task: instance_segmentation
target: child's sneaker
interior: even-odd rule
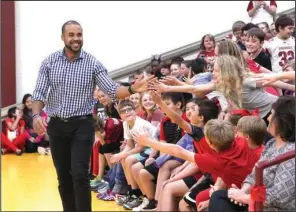
[[[97,191],[97,193],[102,193],[100,194],[107,192],[105,191],[109,190],[109,184],[107,183],[105,183],[103,187],[99,188]]]
[[[110,192],[102,198],[104,201],[114,201],[115,199],[115,197],[113,193],[111,192]]]
[[[90,185],[92,190],[97,190],[98,188],[99,187],[103,185],[104,185],[104,181],[100,178],[102,177],[96,177],[96,178],[90,181]]]
[[[144,198],[143,199],[142,204],[137,207],[133,208],[132,211],[142,211],[144,207],[145,208],[149,203],[149,201],[146,197]]]
[[[153,199],[154,200],[148,200],[148,204],[141,210],[143,211],[155,211],[157,206],[156,203],[157,202]]]
[[[41,155],[46,155],[46,151],[44,147],[40,147],[40,145],[37,149],[38,153]]]
[[[129,202],[128,202],[124,204],[123,203],[123,208],[128,210],[132,210],[132,209],[137,207],[141,205],[142,204],[142,200],[141,198],[134,195],[132,195],[132,196]]]
[[[46,148],[45,151],[46,156],[47,155],[51,155],[51,151],[50,148]]]
[[[122,205],[128,202],[129,200],[130,202],[131,196],[130,194],[125,195],[121,195],[117,194],[115,198],[115,202],[119,205]]]

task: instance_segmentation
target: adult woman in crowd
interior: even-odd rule
[[[269,121],[268,132],[274,137],[267,143],[259,161],[272,160],[278,156],[295,149],[295,98],[291,96],[284,96],[286,97],[281,97],[273,104],[271,113],[269,117]],[[266,188],[266,199],[264,203],[264,210],[269,211],[295,211],[295,159],[291,159],[267,168],[263,171],[263,181]],[[209,207],[209,212],[218,212],[226,211],[230,212],[239,211],[248,211],[248,205],[250,202],[250,188],[255,182],[255,167],[252,172],[245,180],[240,190],[235,186],[227,191],[226,190],[222,190],[214,192],[211,197]]]

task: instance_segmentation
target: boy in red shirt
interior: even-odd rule
[[[143,145],[147,146],[183,159],[193,163],[196,163],[201,173],[208,173],[212,175],[213,179],[221,178],[228,188],[232,183],[240,187],[240,184],[252,169],[254,165],[253,159],[254,155],[244,139],[235,139],[235,135],[232,124],[227,121],[221,120],[209,120],[205,126],[204,130],[205,136],[205,140],[208,145],[213,151],[213,152],[195,153],[187,151],[180,147],[175,145],[162,143],[155,141],[144,135],[136,135],[136,141]]]
[[[266,124],[263,119],[253,116],[246,116],[241,118],[238,122],[237,127],[236,139],[241,141],[239,142],[245,142],[249,148],[248,152],[249,156],[249,166],[246,167],[246,172],[248,169],[249,173],[247,175],[251,173],[253,167],[260,157],[262,152],[264,148],[263,143],[267,128]],[[195,189],[193,189],[185,195],[184,199],[180,203],[180,210],[182,211],[187,208],[191,206],[192,207],[197,207],[198,211],[205,209],[209,203],[210,195],[213,191],[210,192],[211,188],[209,188],[211,183],[208,183],[206,186],[204,182],[202,188],[199,184]],[[226,184],[222,180],[218,178],[215,184],[214,189],[219,189],[228,188],[231,186]]]
[[[206,143],[203,132],[203,127],[208,120],[218,118],[219,110],[216,104],[211,101],[207,100],[201,100],[193,99],[189,101],[186,105],[186,113],[191,123],[185,121],[177,114],[173,110],[169,109],[163,101],[161,101],[160,96],[158,92],[150,92],[153,99],[166,114],[167,116],[171,118],[173,122],[179,125],[179,127],[186,131],[194,140],[194,148],[196,152],[202,152],[213,151]],[[202,174],[199,171],[195,164],[191,164],[188,162],[186,162],[187,166],[186,167],[182,165],[183,169],[178,171],[175,177],[170,179],[164,183],[167,184],[159,195],[158,200],[159,203],[156,210],[164,210],[168,211],[173,210],[174,204],[175,191],[178,190],[178,195],[183,196],[196,182]],[[169,202],[165,204],[162,202]]]

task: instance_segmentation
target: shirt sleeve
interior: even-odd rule
[[[271,56],[272,52],[271,45],[272,47],[271,41],[266,41],[265,43],[264,41],[263,48],[265,49],[265,53],[270,56]]]
[[[294,198],[295,198],[295,162],[294,158],[284,162],[278,165],[273,182],[272,186],[266,189],[266,203],[272,207],[275,206],[282,208],[290,208],[286,206],[292,203]]]
[[[276,1],[270,1],[270,6],[274,6],[277,7],[277,5]]]
[[[195,161],[196,164],[201,172],[205,173],[209,173],[213,175],[216,175],[221,177],[220,174],[222,173],[220,169],[221,169],[220,164],[216,157],[214,155],[206,153],[204,154],[197,153],[194,157]]]
[[[199,141],[204,137],[204,134],[202,128],[191,125],[192,131],[192,133],[190,134],[188,133],[194,140]]]
[[[243,83],[244,86],[248,88],[255,89],[256,89],[257,85],[256,87],[256,79],[251,77],[249,77],[245,79]]]
[[[166,141],[166,137],[164,132],[164,128],[163,127],[164,121],[162,120],[160,124],[160,140]]]
[[[264,56],[260,65],[265,68],[271,71],[272,71],[272,67],[271,62],[269,55],[267,55],[267,52]]]
[[[25,126],[25,122],[22,118],[19,122],[19,127],[24,127]]]
[[[117,99],[116,98],[115,93],[116,95],[116,91],[119,86],[119,84],[117,84],[108,76],[106,68],[97,60],[95,64],[95,84],[106,94],[113,100]]]
[[[153,139],[157,139],[157,128],[152,125],[152,124],[148,122],[147,126],[146,124],[146,129],[147,129],[149,133],[151,138]]]
[[[254,8],[253,1],[251,0],[248,5],[247,10],[247,12],[253,9]]]
[[[42,62],[39,72],[35,89],[33,92],[32,97],[32,101],[41,101],[44,103],[46,99],[49,88],[49,70],[50,70],[48,58]]]
[[[123,123],[124,133],[124,139],[128,140],[132,140],[132,137],[129,131],[128,132],[128,127],[126,122]]]

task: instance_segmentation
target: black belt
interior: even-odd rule
[[[66,118],[56,117],[50,117],[51,120],[57,121],[68,122],[72,121],[83,120],[87,119],[92,118],[92,115],[84,115],[82,116],[75,116]]]

